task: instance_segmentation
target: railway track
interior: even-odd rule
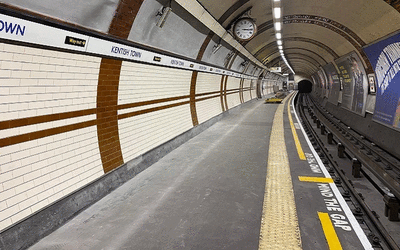
[[[348,166],[358,162],[361,163],[359,170],[364,178],[356,179],[370,183],[380,195],[382,206],[385,206],[384,200],[389,198],[397,201],[400,196],[399,178],[400,168],[399,161],[394,157],[380,148],[360,134],[350,128],[334,117],[320,106],[307,94],[299,94],[296,98],[296,108],[300,116],[301,121],[306,132],[315,149],[318,153],[338,187],[349,206],[375,249],[399,249],[398,244],[399,240],[394,240],[390,234],[388,229],[380,220],[376,212],[370,208],[370,204],[366,203],[365,198],[354,186],[354,178],[349,178],[343,168],[343,159],[338,163],[339,153],[348,160]],[[333,152],[332,149],[339,145],[343,152]],[[357,173],[353,166],[353,175]],[[326,138],[329,133],[330,139]]]

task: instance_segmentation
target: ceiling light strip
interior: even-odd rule
[[[295,74],[294,70],[292,68],[289,64],[285,56],[283,48],[282,35],[282,11],[281,4],[280,0],[272,0],[273,22],[274,20],[275,35],[280,55],[282,59],[293,74]]]

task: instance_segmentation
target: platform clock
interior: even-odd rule
[[[248,41],[253,38],[256,34],[257,31],[257,27],[253,19],[249,18],[240,18],[240,19],[236,21],[233,27],[233,32],[236,38],[241,41]]]

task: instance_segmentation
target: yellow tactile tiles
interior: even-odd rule
[[[282,105],[279,105],[274,117],[270,140],[268,158],[268,165],[266,182],[260,236],[259,249],[272,249],[276,250],[283,249],[302,249],[296,209],[287,151],[284,138],[283,117],[283,109],[289,97],[287,97]]]

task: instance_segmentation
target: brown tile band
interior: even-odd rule
[[[55,135],[68,132],[75,130],[84,128],[96,125],[98,121],[94,120],[90,121],[82,122],[80,123],[63,126],[44,130],[38,131],[33,132],[25,134],[13,136],[1,139],[0,140],[0,148],[16,144],[39,139],[46,137]]]
[[[240,84],[240,102],[243,103],[244,103],[244,88],[243,90],[244,86],[244,79],[241,79]]]
[[[119,137],[117,112],[118,92],[120,71],[123,61],[103,58],[101,62],[98,84],[97,95],[97,128],[99,149],[104,170],[106,173],[123,164],[123,160]]]
[[[195,101],[196,88],[198,73],[197,71],[193,71],[192,73],[190,89],[190,111],[191,113],[193,127],[198,125],[198,119]],[[211,30],[203,42],[202,46],[200,48],[196,59],[197,61],[201,61],[205,51],[212,38],[214,34]]]
[[[105,123],[108,116],[112,113],[111,117],[116,116],[115,114],[116,110],[110,110],[106,112],[107,109],[99,108],[100,111],[96,113],[105,118],[100,117],[96,120],[92,120],[74,124],[48,129],[0,139],[0,147],[4,147],[12,145],[42,138],[72,131],[92,126],[103,126],[99,129],[109,130],[109,132],[101,130],[100,137],[104,134],[107,135],[101,139],[103,140],[111,137],[106,134],[115,130],[110,124]],[[117,115],[117,119],[122,119],[147,113],[153,112],[187,104],[190,102],[188,101],[187,101],[177,103],[146,109],[125,114]],[[88,110],[77,111],[45,116],[46,121],[60,120],[59,117],[62,116],[69,118],[79,117],[83,114],[88,115],[93,114],[99,109],[90,109]],[[167,98],[144,102],[140,102],[129,104],[116,106],[118,110],[134,107],[144,106],[146,105],[165,102],[187,98],[190,96],[179,96],[181,97]],[[196,99],[195,101],[203,101],[209,99],[221,97],[220,91],[197,94],[196,97],[201,97]],[[103,148],[105,151],[109,149],[114,148],[115,144],[112,144],[110,141],[104,144],[105,148]],[[227,95],[239,93],[239,89],[227,90]],[[42,116],[29,118],[35,121],[44,120]],[[19,127],[21,123],[16,122],[14,127]],[[5,123],[14,122],[15,120],[4,122]],[[111,124],[115,126],[115,121]],[[110,156],[113,160],[111,153],[107,160]],[[53,116],[54,120],[50,120]]]
[[[120,144],[117,113],[118,95],[119,81],[121,70],[122,61],[120,60],[109,59],[103,58],[100,65],[97,94],[97,125],[98,141],[100,153],[104,171],[106,173],[118,167],[124,163]],[[127,39],[131,30],[137,14],[144,0],[121,0],[114,15],[109,28],[108,35],[116,37],[120,39]]]
[[[223,89],[225,78],[228,76],[223,76],[221,77],[220,90],[220,99],[222,112],[226,111],[225,108],[224,99],[223,95],[224,97],[224,87]]]
[[[39,116],[12,120],[2,121],[0,123],[0,130],[2,130],[26,126],[55,121],[66,119],[75,118],[90,115],[97,114],[97,108],[92,108],[94,109],[90,109],[75,111],[53,114]],[[117,105],[117,110],[121,110],[125,109],[138,107],[160,103],[174,101],[191,97],[187,95],[185,96],[181,96],[166,98],[158,99],[127,104]],[[206,95],[219,94],[221,91],[215,91],[213,92],[209,92],[197,94],[194,96],[197,97]],[[234,91],[237,89],[227,90],[230,91]]]
[[[17,119],[13,120],[4,121],[0,122],[0,130],[8,129],[13,128],[31,125],[43,123],[50,122],[67,119],[79,117],[83,116],[92,115],[97,113],[97,109],[96,108],[92,109],[74,111],[55,114],[45,115],[33,117]]]
[[[229,76],[225,77],[224,84],[224,92],[223,90],[224,96],[225,110],[228,110],[229,109],[227,99],[227,85],[228,77]]]
[[[192,73],[190,89],[190,111],[192,120],[192,124],[193,126],[197,126],[199,124],[198,122],[198,118],[197,114],[195,97],[196,91],[196,86],[198,73],[197,71],[193,71]]]
[[[195,96],[198,72],[193,72],[192,74],[190,90],[190,96],[191,94],[190,103],[190,111],[191,113],[193,126],[197,126],[198,124],[198,120],[196,108]],[[240,0],[236,2],[217,20],[219,24],[223,25],[224,22],[241,7],[250,0]],[[208,34],[199,50],[196,60],[201,61],[203,57],[204,53],[210,42],[214,34],[211,30]],[[222,107],[224,106],[222,102],[223,102],[223,98],[221,98],[221,103]],[[223,75],[221,81],[224,78]]]
[[[170,104],[157,107],[150,108],[132,112],[127,113],[118,115],[118,119],[123,119],[127,118],[144,114],[162,110],[175,107],[176,107],[191,103],[189,99],[188,101],[186,101]]]

